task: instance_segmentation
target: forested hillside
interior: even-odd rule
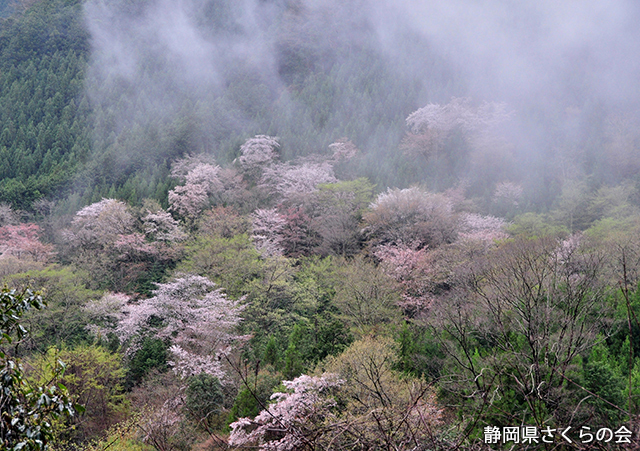
[[[87,33],[82,27],[81,4],[62,2],[39,2],[19,16],[10,17],[3,22],[0,36],[2,81],[0,157],[0,199],[19,208],[32,208],[32,203],[43,198],[60,198],[60,193],[68,191],[74,174],[85,161],[90,148],[88,115],[89,107],[84,97],[84,80],[88,50]]]
[[[460,2],[429,2],[162,0],[39,0],[0,4],[0,213],[0,405],[0,448],[16,450],[359,450],[550,449],[637,449],[640,444],[640,159],[637,6],[623,0],[577,8],[545,1],[536,6],[493,0],[480,7]]]

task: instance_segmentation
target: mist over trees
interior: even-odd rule
[[[37,199],[67,198],[67,213],[104,198],[118,197],[136,203],[151,197],[165,203],[171,184],[166,176],[172,160],[191,154],[207,154],[224,164],[240,156],[240,144],[256,134],[279,136],[283,160],[327,150],[327,146],[346,136],[362,151],[354,170],[384,187],[424,183],[436,192],[464,181],[474,194],[489,199],[498,183],[523,181],[526,204],[537,210],[547,210],[570,181],[589,178],[590,190],[634,175],[637,138],[633,134],[638,98],[634,57],[638,42],[634,19],[639,15],[635,4],[620,0],[604,8],[594,1],[576,10],[546,2],[533,7],[494,0],[480,7],[451,2],[446,6],[420,2],[317,2],[257,1],[105,2],[97,1],[26,3],[19,13],[5,21],[1,46],[5,69],[4,131],[0,134],[4,151],[0,200],[28,210]],[[427,126],[426,114],[441,116]]]
[[[0,445],[55,450],[353,450],[392,449],[401,451],[508,448],[507,427],[538,434],[523,449],[585,449],[585,426],[601,445],[636,450],[640,434],[640,177],[639,6],[630,0],[567,2],[360,0],[26,0],[0,3],[0,276],[5,300],[28,299],[28,304],[1,312],[8,334],[1,341]],[[34,424],[48,443],[37,442],[21,424]],[[543,431],[556,431],[548,448]],[[559,436],[569,427],[572,444]],[[611,431],[608,442],[595,431]]]

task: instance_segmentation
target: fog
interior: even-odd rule
[[[97,109],[109,112],[109,119],[96,115],[96,147],[123,154],[131,147],[127,133],[135,126],[156,129],[161,135],[181,118],[189,118],[190,147],[184,151],[213,153],[230,161],[244,138],[259,133],[281,136],[285,157],[322,150],[334,139],[347,135],[365,152],[364,174],[370,175],[377,171],[399,172],[391,162],[406,129],[403,121],[410,112],[429,103],[446,103],[453,97],[470,97],[476,102],[504,102],[515,113],[507,131],[520,167],[552,165],[559,148],[580,167],[599,149],[585,150],[595,128],[602,129],[608,117],[619,115],[635,116],[639,102],[640,7],[632,1],[554,1],[522,2],[511,0],[390,1],[284,0],[179,0],[121,1],[89,0],[85,7],[86,22],[91,35],[92,52],[88,89]],[[381,177],[384,184],[403,184],[397,176]],[[146,157],[157,152],[147,136]],[[415,173],[411,183],[423,176]]]

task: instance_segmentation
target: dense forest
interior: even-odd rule
[[[459,2],[294,0],[26,0],[0,3],[0,283],[0,448],[9,450],[110,451],[259,449],[276,450],[640,449],[640,147],[638,65],[640,8],[628,1],[566,6],[544,1],[537,6],[494,0],[476,6]]]

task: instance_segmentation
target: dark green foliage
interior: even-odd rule
[[[280,348],[274,336],[270,336],[265,347],[263,356],[263,360],[265,364],[273,365],[276,369],[280,366],[280,362],[281,358]]]
[[[77,168],[84,160],[88,152],[90,132],[86,121],[89,110],[88,103],[82,96],[88,41],[81,17],[81,1],[52,0],[36,3],[22,14],[5,21],[0,26],[0,105],[0,122],[3,128],[0,132],[0,200],[21,208],[30,208],[33,201],[46,196],[50,197],[68,187]]]
[[[618,306],[615,323],[612,327],[613,333],[607,340],[607,344],[610,351],[619,360],[624,359],[628,364],[628,352],[630,344],[636,357],[640,357],[640,288],[639,288],[628,293],[629,299],[629,310],[627,310],[626,299],[619,293]]]
[[[266,371],[260,371],[256,377],[246,381],[245,387],[240,390],[232,407],[229,413],[228,424],[242,417],[254,417],[269,404],[269,399],[275,388],[279,386],[282,379],[280,374],[277,374]]]
[[[431,337],[429,331],[410,323],[404,323],[399,332],[397,340],[398,342],[399,360],[397,364],[397,369],[413,376],[419,377],[423,376],[428,380],[434,380],[440,377],[444,358],[444,354],[440,349],[437,341]]]
[[[283,375],[287,380],[291,380],[301,375],[305,370],[306,366],[302,357],[301,350],[297,347],[303,344],[294,342],[292,339],[284,354],[284,364]],[[295,328],[291,336],[296,332]]]
[[[50,266],[43,270],[32,271],[7,277],[4,282],[13,287],[22,288],[30,284],[39,286],[45,293],[48,303],[48,308],[41,310],[33,310],[24,317],[24,324],[28,326],[31,333],[29,339],[24,343],[24,348],[32,351],[36,350],[42,352],[52,346],[60,347],[64,345],[71,346],[91,343],[93,340],[86,328],[89,317],[83,306],[91,299],[96,299],[100,297],[100,293],[88,288],[89,275],[80,271],[73,271],[69,268]]]
[[[305,369],[309,369],[328,355],[338,354],[350,344],[353,338],[345,324],[338,318],[339,312],[333,303],[334,289],[333,275],[335,259],[329,258],[323,259],[311,258],[300,261],[298,266],[292,266],[290,262],[280,258],[264,262],[265,279],[256,279],[247,286],[249,304],[243,315],[245,319],[241,325],[243,332],[252,334],[251,344],[253,357],[272,365],[277,370],[284,370],[286,374],[298,374]]]
[[[216,377],[203,373],[189,378],[186,390],[185,408],[189,417],[197,423],[202,423],[211,427],[223,407],[224,397],[220,382]]]
[[[151,297],[153,291],[157,288],[156,284],[163,282],[166,278],[169,271],[175,268],[175,262],[171,261],[161,261],[157,260],[152,262],[150,268],[146,271],[141,272],[134,284],[136,293],[144,296]]]
[[[594,407],[594,413],[603,422],[610,424],[617,423],[623,420],[620,410],[612,406],[617,406],[624,409],[626,403],[625,394],[626,382],[624,378],[626,368],[620,368],[619,362],[612,358],[605,346],[601,344],[593,349],[583,368],[584,374],[585,387],[597,396],[588,399],[588,403]]]
[[[127,377],[127,386],[131,387],[138,384],[148,375],[151,370],[156,369],[162,372],[167,370],[168,346],[161,339],[147,337],[143,340],[139,350],[137,350],[129,362]]]
[[[333,315],[327,312],[312,318],[313,325],[310,329],[313,339],[313,344],[311,352],[305,356],[310,361],[316,363],[321,361],[330,355],[337,355],[349,346],[353,340],[353,337],[343,322],[340,321]]]
[[[353,338],[344,325],[330,314],[313,316],[308,322],[301,322],[295,325],[289,337],[289,343],[284,355],[284,367],[283,372],[286,379],[292,379],[298,376],[310,367],[331,355],[337,355],[349,346]]]
[[[42,309],[44,305],[41,296],[27,289],[20,292],[4,287],[0,293],[0,385],[2,389],[0,393],[0,448],[10,450],[43,450],[53,437],[51,421],[61,415],[73,416],[76,412],[68,397],[66,388],[61,384],[57,383],[64,370],[62,362],[56,362],[52,370],[52,374],[46,385],[40,386],[33,384],[28,384],[24,376],[22,365],[9,354],[8,345],[16,345],[26,336],[26,330],[20,323],[21,316],[31,308]]]
[[[224,164],[233,161],[243,140],[260,132],[281,137],[283,159],[325,151],[328,145],[345,136],[364,151],[349,166],[351,176],[365,176],[382,186],[406,186],[419,182],[432,189],[454,186],[461,178],[469,181],[474,197],[490,198],[496,181],[515,177],[511,159],[478,161],[469,160],[469,144],[463,135],[453,133],[440,157],[427,160],[402,153],[406,116],[428,102],[446,103],[453,96],[466,95],[464,76],[417,34],[407,31],[398,36],[393,59],[381,48],[375,25],[350,1],[331,11],[329,22],[323,8],[294,7],[288,2],[267,2],[263,39],[273,44],[274,71],[233,56],[220,65],[219,81],[202,75],[194,87],[175,74],[175,69],[151,49],[143,50],[134,75],[122,77],[116,70],[99,72],[107,64],[96,49],[93,70],[86,71],[90,45],[80,0],[50,0],[23,3],[22,10],[0,24],[0,157],[0,200],[29,210],[33,201],[45,197],[66,197],[74,190],[84,205],[112,196],[136,204],[148,196],[164,203],[173,182],[166,177],[171,161],[188,153],[210,153]],[[528,203],[546,209],[565,188],[558,165],[577,146],[581,150],[571,157],[590,179],[593,189],[633,177],[638,164],[631,149],[617,149],[615,129],[622,135],[634,127],[632,120],[625,127],[610,127],[611,118],[603,105],[588,99],[571,107],[577,109],[574,143],[562,128],[564,107],[535,105],[519,112],[522,123],[548,132],[534,144],[536,152],[524,147],[513,154],[527,165]],[[199,1],[192,18],[198,35],[210,41],[241,39],[247,30],[241,4],[223,0]],[[125,17],[144,16],[148,2],[113,2],[114,15]],[[629,156],[631,165],[618,162],[601,149]],[[0,16],[7,15],[12,8],[6,1],[0,2]]]
[[[241,390],[238,395],[230,413],[229,422],[230,423],[241,417],[250,417],[255,416],[260,412],[261,408],[260,403],[256,400],[252,390],[246,388]],[[266,405],[270,394],[265,396],[260,400]]]
[[[11,344],[15,339],[20,340],[24,338],[28,331],[20,323],[21,317],[29,310],[33,308],[37,309],[41,309],[46,306],[39,293],[34,293],[29,289],[25,287],[22,292],[12,290],[5,286],[0,293],[0,300],[2,300],[0,315],[0,344]]]
[[[281,4],[273,4],[268,7],[264,40],[273,42],[277,74],[232,55],[220,67],[222,83],[207,76],[199,76],[198,88],[188,84],[152,48],[141,52],[142,62],[126,83],[110,71],[99,72],[105,63],[98,48],[95,57],[95,70],[86,81],[93,100],[89,127],[93,132],[91,160],[80,173],[76,186],[83,191],[83,202],[89,203],[111,195],[134,202],[150,195],[164,202],[167,188],[156,175],[163,173],[148,168],[167,168],[170,161],[190,153],[211,153],[224,164],[237,157],[240,144],[252,135],[265,133],[281,136],[283,159],[326,151],[328,145],[343,137],[348,137],[365,152],[348,170],[393,184],[419,180],[424,174],[407,172],[414,164],[389,151],[398,147],[404,133],[404,118],[419,106],[417,100],[427,88],[432,96],[442,91],[441,82],[452,84],[450,73],[446,80],[439,80],[447,69],[436,66],[435,61],[445,64],[415,36],[403,41],[408,49],[433,60],[429,71],[401,71],[379,48],[378,38],[370,27],[357,28],[358,44],[344,32],[351,19],[350,5],[332,12],[336,16],[328,22],[321,12],[296,11]],[[246,31],[241,5],[223,0],[202,1],[194,19],[199,35],[208,40],[241,39]],[[135,14],[121,4],[112,8],[122,15],[142,14],[146,6],[143,2]],[[443,99],[453,93],[446,87]]]

